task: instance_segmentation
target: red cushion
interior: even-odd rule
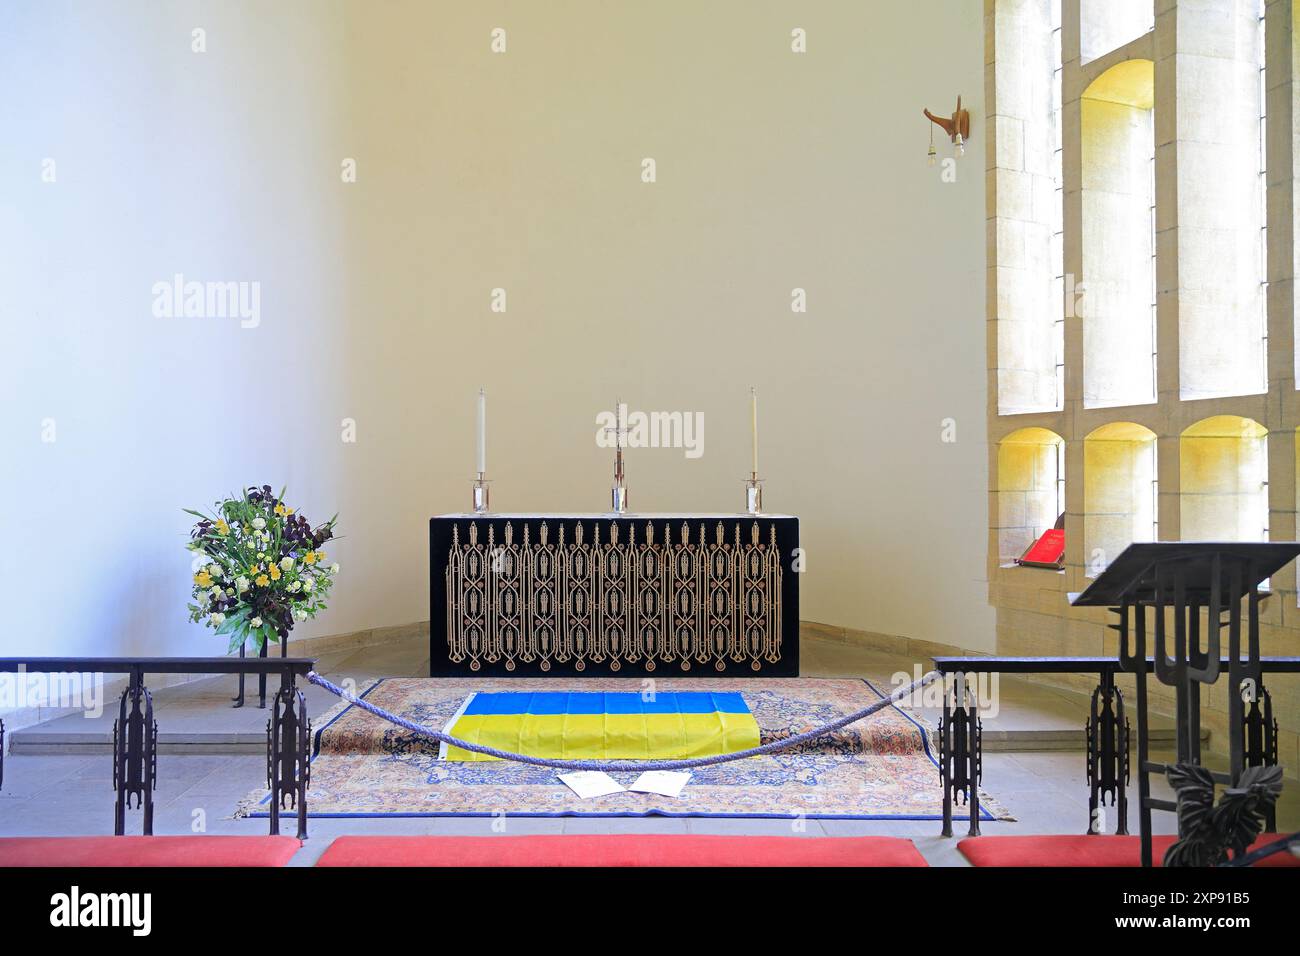
[[[1140,867],[1141,848],[1139,836],[1095,835],[1043,835],[1039,836],[992,836],[967,838],[959,842],[958,849],[975,867]],[[1160,866],[1165,851],[1177,838],[1172,835],[1154,835],[1152,841],[1154,865]],[[1300,866],[1300,860],[1285,851],[1273,855],[1260,862],[1259,866]],[[1250,848],[1257,849],[1279,838],[1283,834],[1263,834]]]
[[[711,866],[925,867],[925,860],[909,840],[891,837],[864,837],[860,838],[681,835],[537,835],[516,837],[404,836],[340,836],[317,861],[317,866],[435,866],[454,867],[525,866],[532,867]]]
[[[188,835],[184,836],[94,836],[68,837],[0,837],[0,867],[275,867],[285,865],[302,844],[296,838],[285,836]]]

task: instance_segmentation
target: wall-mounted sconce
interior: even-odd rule
[[[964,146],[970,135],[970,120],[969,111],[962,108],[960,94],[957,99],[956,109],[950,118],[937,116],[927,109],[923,109],[923,114],[935,125],[943,129],[953,143],[955,155],[960,158],[964,153]],[[931,138],[928,156],[929,164],[934,165],[936,154],[933,139],[933,127],[931,127]]]

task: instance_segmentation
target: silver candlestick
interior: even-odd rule
[[[623,422],[622,404],[620,399],[615,402],[615,428],[605,430],[614,434],[616,450],[614,469],[614,480],[611,490],[611,512],[617,514],[623,514],[627,512],[628,506],[628,495],[625,483],[623,451],[623,440],[627,430]]]
[[[476,478],[473,482],[473,513],[482,514],[489,512],[489,487],[490,483],[485,477],[485,472],[478,472]]]
[[[621,445],[616,448],[614,483],[611,490],[611,509],[613,513],[622,514],[627,512],[628,502],[627,488],[624,483],[623,456]]]
[[[745,480],[746,496],[746,514],[757,515],[762,512],[762,496],[763,480],[758,477],[757,472],[752,472],[750,477]]]

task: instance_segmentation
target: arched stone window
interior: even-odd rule
[[[1154,190],[1154,64],[1148,59],[1130,59],[1109,68],[1086,88],[1081,101],[1082,157],[1082,290],[1073,300],[1082,319],[1084,398],[1086,408],[1150,403],[1155,401],[1156,354]]]
[[[1189,5],[1178,11],[1176,87],[1194,94],[1175,104],[1176,119],[1168,128],[1178,155],[1171,195],[1176,206],[1177,301],[1180,397],[1187,400],[1260,393],[1266,390],[1265,184],[1262,139],[1264,112],[1262,69],[1264,58],[1263,28],[1257,3],[1237,2]]]
[[[1060,5],[1047,0],[996,0],[993,13],[999,45],[1005,44],[989,82],[993,84],[989,118],[998,147],[990,168],[990,255],[988,281],[997,334],[997,405],[1002,414],[1062,408],[1064,364],[1063,333],[1061,43]]]
[[[1231,415],[1221,415],[1202,420],[1184,430],[1180,439],[1180,539],[1188,541],[1263,541],[1268,539],[1268,475],[1266,429],[1252,419]]]
[[[1096,577],[1130,543],[1158,540],[1157,442],[1155,433],[1143,426],[1132,422],[1116,422],[1101,426],[1090,433],[1084,441],[1084,550],[1085,574]]]
[[[997,446],[998,468],[997,500],[998,504],[998,543],[1000,562],[1005,564],[1020,556],[1030,544],[1046,530],[1052,527],[1065,508],[1064,440],[1053,431],[1038,426],[1013,430]]]

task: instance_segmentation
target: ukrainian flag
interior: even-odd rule
[[[649,696],[634,692],[496,692],[471,694],[444,732],[463,740],[530,756],[566,759],[673,759],[730,753],[759,746],[759,727],[740,693],[660,692]],[[443,744],[439,755],[448,760],[472,761],[497,759]]]

